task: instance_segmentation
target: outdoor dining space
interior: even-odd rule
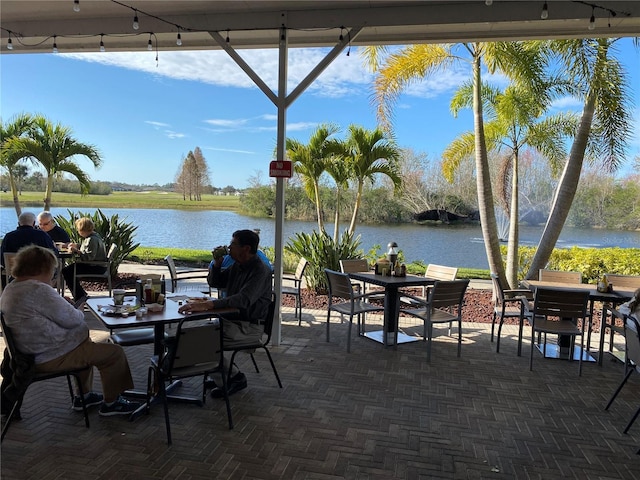
[[[64,379],[41,382],[28,390],[22,409],[22,420],[14,422],[2,444],[2,479],[79,478],[245,478],[268,479],[327,478],[636,478],[640,467],[640,423],[622,432],[638,405],[638,376],[633,374],[608,411],[603,410],[623,377],[623,365],[607,356],[602,364],[584,364],[582,376],[576,375],[576,362],[537,358],[535,370],[530,371],[528,355],[517,356],[518,324],[503,325],[500,353],[496,353],[489,323],[463,322],[462,353],[457,357],[457,335],[448,336],[446,327],[436,327],[431,363],[426,361],[425,341],[414,341],[391,348],[352,333],[350,354],[346,349],[348,324],[332,314],[330,342],[326,342],[326,310],[302,309],[300,324],[294,308],[284,307],[281,345],[269,347],[284,388],[280,389],[263,351],[254,355],[261,371],[257,374],[248,355],[239,354],[237,362],[249,379],[249,387],[230,397],[235,429],[229,430],[224,400],[207,398],[205,405],[170,404],[173,445],[167,447],[161,406],[131,421],[90,413],[91,428],[85,428],[83,414],[71,411]],[[144,388],[153,344],[125,347],[137,387]],[[94,340],[106,340],[109,330],[91,312],[85,312]],[[406,334],[422,337],[422,323],[401,314],[398,327]],[[201,379],[184,379],[180,394],[199,395]],[[384,312],[367,313],[366,329],[377,330],[383,326]],[[617,348],[624,348],[622,336],[616,335]],[[523,341],[526,352],[529,340],[526,334]]]

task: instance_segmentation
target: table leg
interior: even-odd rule
[[[384,303],[384,314],[383,337],[383,341],[384,345],[388,346],[390,345],[397,346],[398,334],[399,300],[398,302],[398,288],[386,288]]]

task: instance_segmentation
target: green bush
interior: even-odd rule
[[[298,233],[286,243],[285,250],[297,256],[306,258],[309,262],[305,274],[307,287],[317,293],[325,293],[327,288],[324,268],[340,271],[339,259],[363,258],[363,253],[360,249],[360,235],[354,239],[352,234],[345,231],[336,243],[330,235],[313,231],[312,234]]]
[[[56,216],[56,221],[70,236],[73,243],[81,243],[82,239],[75,228],[75,222],[78,218],[87,217],[91,218],[95,225],[95,230],[104,240],[107,252],[114,242],[118,247],[113,258],[111,266],[111,275],[115,277],[119,266],[128,255],[139,246],[133,239],[137,226],[121,221],[118,214],[113,215],[108,219],[99,208],[94,213],[82,212],[74,212],[67,209],[68,219],[61,215]]]
[[[595,284],[604,273],[610,273],[626,275],[640,275],[640,249],[632,248],[589,248],[574,247],[567,249],[554,249],[547,266],[550,269],[568,271],[578,271],[582,273],[583,282]],[[519,249],[520,264],[519,269],[519,279],[523,279],[530,266],[536,247],[521,247]],[[506,256],[506,247],[502,245],[503,253]]]

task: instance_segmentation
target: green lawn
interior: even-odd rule
[[[183,200],[180,194],[171,192],[151,191],[144,192],[114,192],[109,195],[85,195],[54,192],[52,196],[52,207],[63,207],[71,209],[84,208],[152,208],[195,210],[223,210],[236,211],[239,206],[239,197],[231,196],[203,195],[202,201],[195,201]],[[44,192],[23,192],[19,197],[20,203],[23,208],[34,208],[42,211]],[[0,207],[14,207],[11,192],[0,192]]]

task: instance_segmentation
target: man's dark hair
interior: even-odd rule
[[[257,253],[259,242],[259,236],[253,230],[239,230],[235,231],[232,235],[239,243],[242,246],[250,246],[250,253],[255,254]]]

